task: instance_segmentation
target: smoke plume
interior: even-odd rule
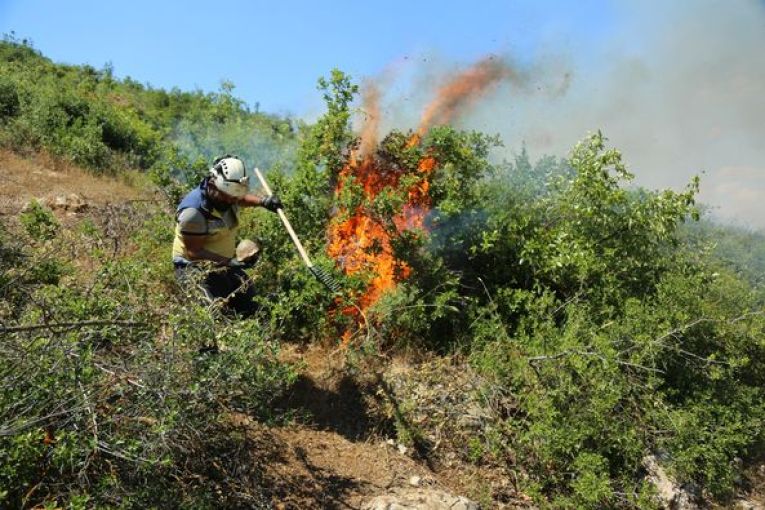
[[[499,133],[508,148],[508,156],[525,143],[533,157],[548,154],[564,157],[577,140],[600,128],[613,146],[621,150],[639,186],[682,189],[693,175],[702,175],[700,200],[713,207],[713,215],[719,219],[757,228],[765,228],[765,99],[762,88],[765,83],[765,3],[754,0],[720,1],[702,0],[692,2],[635,2],[623,4],[620,30],[588,51],[563,57],[562,45],[553,41],[546,45],[560,56],[542,59],[541,67],[554,74],[554,64],[564,60],[573,70],[567,92],[561,95],[517,94],[517,90],[503,89],[480,103],[464,118],[464,127]],[[531,89],[544,89],[542,82]]]
[[[362,90],[363,109],[365,116],[361,133],[359,150],[361,155],[368,155],[374,150],[377,144],[379,126],[381,118],[380,103],[380,90],[376,82],[367,79]]]

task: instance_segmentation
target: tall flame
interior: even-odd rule
[[[357,299],[356,306],[351,306],[341,311],[345,316],[349,316],[356,325],[361,323],[367,309],[375,303],[386,292],[395,288],[397,283],[408,278],[412,272],[409,265],[395,256],[392,245],[392,236],[408,231],[424,228],[425,218],[430,209],[429,178],[436,165],[435,158],[425,156],[419,163],[416,170],[417,180],[406,189],[407,201],[400,211],[391,218],[391,222],[387,227],[362,204],[352,211],[340,209],[336,218],[330,223],[328,252],[337,262],[347,275],[355,274],[364,271],[370,272],[371,278],[366,289]],[[351,181],[360,185],[365,201],[372,201],[385,189],[398,189],[401,178],[407,172],[383,167],[380,159],[369,154],[360,159],[352,159],[339,173],[336,194],[340,194]],[[350,341],[353,333],[349,328],[343,335],[345,345]]]
[[[363,98],[367,116],[361,135],[358,152],[353,150],[348,162],[338,174],[335,196],[340,196],[351,183],[360,187],[364,202],[369,203],[386,189],[398,190],[404,176],[414,176],[406,190],[406,203],[390,220],[387,227],[362,204],[353,210],[339,208],[328,229],[328,253],[348,275],[367,271],[371,276],[367,288],[357,299],[356,306],[351,306],[339,311],[359,326],[365,318],[367,309],[379,300],[383,294],[411,275],[411,267],[395,256],[392,245],[393,237],[412,230],[425,230],[425,220],[431,208],[430,182],[438,161],[427,153],[418,163],[416,170],[392,168],[376,155],[380,91],[372,84],[368,82]],[[439,89],[436,98],[425,108],[418,130],[409,138],[408,147],[418,146],[422,138],[433,125],[447,123],[461,113],[502,79],[513,76],[512,71],[502,63],[487,57],[456,76]],[[344,344],[349,342],[354,332],[349,329],[343,333]]]

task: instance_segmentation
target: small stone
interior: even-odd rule
[[[407,453],[408,449],[405,445],[401,444],[399,444],[398,443],[397,448],[400,454],[404,455]]]
[[[409,478],[409,484],[414,487],[418,487],[420,485],[421,481],[421,477],[414,475]]]
[[[697,510],[698,507],[693,500],[692,494],[668,475],[659,462],[659,457],[656,455],[649,455],[643,458],[643,465],[648,473],[646,479],[650,483],[655,487],[659,501],[663,507],[678,510]]]

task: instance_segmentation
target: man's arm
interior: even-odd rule
[[[274,212],[283,205],[277,195],[261,196],[251,194],[247,194],[238,200],[238,205],[245,207],[262,207]]]
[[[227,257],[217,254],[204,248],[205,236],[201,235],[180,235],[186,248],[186,252],[191,260],[209,260],[221,265],[228,265],[231,259]]]
[[[245,207],[252,207],[263,206],[263,202],[266,197],[264,196],[260,196],[252,194],[247,194],[238,200],[238,205]]]

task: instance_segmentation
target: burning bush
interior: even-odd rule
[[[629,190],[630,178],[618,151],[607,148],[600,132],[579,143],[566,161],[544,160],[534,167],[522,156],[513,163],[493,167],[486,158],[497,139],[429,124],[434,118],[443,122],[509,72],[488,72],[483,62],[442,88],[438,99],[426,111],[423,124],[414,132],[393,131],[376,144],[373,128],[366,128],[344,163],[327,178],[334,183],[334,206],[327,209],[327,253],[348,278],[351,292],[333,304],[333,319],[346,346],[358,341],[378,345],[410,345],[468,352],[475,365],[496,384],[518,395],[518,409],[492,430],[504,430],[507,467],[526,472],[526,489],[557,505],[569,507],[652,506],[650,492],[639,476],[643,455],[656,450],[665,451],[683,480],[693,480],[722,498],[732,492],[733,461],[762,441],[763,399],[763,347],[756,339],[765,333],[760,299],[740,293],[748,286],[696,251],[686,251],[679,242],[678,225],[699,215],[694,205],[699,181],[693,180],[684,192]],[[465,82],[482,81],[483,87],[464,87]],[[723,287],[737,297],[722,299]],[[693,437],[705,446],[691,448]]]

